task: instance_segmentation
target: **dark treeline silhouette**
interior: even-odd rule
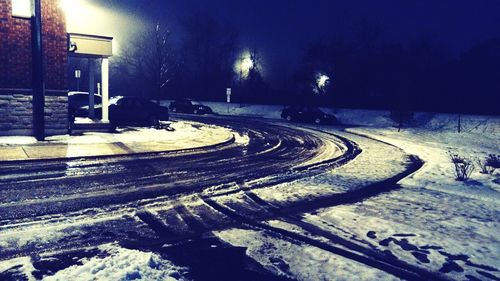
[[[377,109],[386,109],[396,112],[424,111],[493,114],[499,114],[500,76],[500,39],[492,39],[476,45],[458,56],[454,56],[435,41],[425,38],[404,44],[382,42],[379,30],[365,21],[348,36],[334,36],[330,39],[305,47],[296,70],[262,74],[263,62],[257,47],[249,49],[240,45],[238,32],[209,16],[197,14],[187,18],[182,22],[180,31],[170,30],[165,26],[157,25],[137,39],[116,61],[112,70],[112,94],[127,95],[139,95],[155,99],[173,99],[186,97],[200,100],[215,101],[224,101],[227,87],[233,88],[233,101],[240,103],[293,104],[311,104],[323,106]],[[236,66],[244,51],[253,60],[244,78]],[[317,77],[321,74],[330,78],[328,85],[321,90],[317,88]],[[175,37],[170,35],[179,32]]]
[[[401,44],[381,45],[357,45],[350,42],[334,40],[328,43],[315,44],[306,50],[301,69],[295,81],[307,81],[313,79],[313,74],[317,72],[331,73],[332,81],[331,85],[327,90],[325,97],[312,97],[318,102],[340,107],[375,108],[405,111],[459,112],[468,113],[499,114],[500,82],[500,39],[492,39],[477,45],[456,58],[449,55],[437,44],[429,40],[416,41],[406,46]],[[298,95],[298,101],[303,100],[303,96]],[[309,95],[306,90],[303,95]]]

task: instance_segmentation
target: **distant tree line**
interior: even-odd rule
[[[452,55],[435,41],[428,39],[416,40],[408,44],[388,44],[381,41],[379,31],[365,23],[350,37],[334,36],[329,40],[310,45],[305,49],[298,68],[282,79],[282,83],[270,83],[262,74],[260,65],[264,64],[256,47],[250,49],[248,53],[252,62],[245,77],[234,68],[242,50],[237,31],[206,15],[193,15],[183,22],[181,35],[175,41],[170,31],[166,26],[159,24],[141,36],[123,52],[112,70],[112,91],[125,95],[140,95],[155,99],[172,99],[184,97],[202,100],[221,101],[225,99],[225,88],[233,87],[233,101],[242,103],[309,104],[338,107],[389,109],[393,111],[425,111],[499,114],[500,80],[500,39],[492,39],[476,45],[457,57]],[[320,92],[316,86],[318,74],[329,77],[328,84]]]
[[[321,71],[331,74],[332,82],[324,97],[314,97],[319,103],[342,107],[355,107],[389,109],[399,111],[417,111],[479,113],[500,114],[500,48],[500,39],[491,39],[475,46],[457,57],[453,57],[436,43],[429,40],[416,41],[406,46],[399,44],[382,44],[366,42],[359,44],[338,40],[314,45],[307,49],[300,70],[294,80],[298,82],[310,80],[316,72]],[[297,100],[301,101],[306,92],[298,94]]]

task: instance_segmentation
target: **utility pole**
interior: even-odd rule
[[[32,62],[33,66],[32,68],[33,104],[33,131],[35,136],[38,141],[45,141],[45,114],[44,110],[45,106],[45,89],[44,78],[43,59],[42,36],[41,4],[41,0],[34,0],[34,11],[31,22],[32,30]]]

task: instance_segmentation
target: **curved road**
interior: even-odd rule
[[[45,161],[8,163],[0,164],[0,226],[8,222],[30,220],[36,217],[71,212],[91,208],[122,204],[150,198],[180,194],[187,194],[197,192],[209,187],[270,177],[277,181],[300,177],[304,170],[310,169],[322,162],[337,158],[347,151],[353,153],[344,142],[327,134],[307,132],[303,130],[254,120],[212,117],[200,119],[204,122],[228,127],[240,135],[234,143],[208,149],[171,153],[161,153],[121,157],[89,158],[77,160],[51,160]]]

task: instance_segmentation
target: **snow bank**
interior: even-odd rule
[[[230,135],[229,130],[221,127],[214,126],[193,122],[180,121],[169,123],[170,130],[159,130],[152,128],[128,128],[118,129],[118,134],[104,133],[86,133],[81,136],[60,136],[50,137],[46,140],[49,142],[60,142],[72,144],[87,143],[98,143],[121,142],[125,143],[136,142],[171,142],[186,141],[190,139],[199,139],[203,138],[208,139],[212,139],[215,137],[226,136]]]
[[[485,127],[477,127],[482,133],[473,131],[460,133],[449,131],[432,131],[420,128],[414,128],[406,129],[401,132],[392,129],[374,128],[352,128],[347,131],[366,135],[393,144],[404,149],[407,153],[417,155],[426,162],[424,167],[414,174],[401,182],[404,186],[413,187],[421,187],[454,194],[470,198],[496,202],[500,203],[500,186],[495,175],[482,175],[477,164],[470,180],[463,182],[455,181],[454,166],[451,162],[449,154],[457,154],[472,161],[485,158],[490,154],[500,154],[500,149],[499,145],[500,133],[495,127]],[[491,133],[483,132],[487,129]]]
[[[152,253],[126,249],[113,244],[107,244],[98,248],[106,253],[107,257],[96,257],[81,260],[82,265],[75,265],[57,272],[55,275],[44,278],[45,281],[87,280],[108,280],[112,281],[119,280],[187,280],[184,276],[187,271],[187,268],[175,266],[170,262],[161,258],[159,255]]]
[[[324,112],[333,114],[339,119],[342,124],[359,126],[378,127],[396,127],[397,123],[390,118],[390,111],[384,110],[370,110],[352,109],[332,108],[320,107]],[[211,107],[216,114],[235,116],[240,116],[259,117],[273,119],[281,119],[280,114],[285,105],[261,105],[232,103],[214,102],[199,102],[210,107]],[[456,131],[457,129],[459,114],[438,114],[422,112],[416,112],[414,115],[414,121],[408,125],[412,127],[419,127],[435,131],[443,130]],[[462,131],[491,132],[500,133],[500,117],[496,116],[460,115]],[[162,105],[168,106],[171,101],[162,101]]]
[[[14,267],[18,273],[19,271],[19,275],[25,277],[21,280],[33,281],[37,280],[31,274],[35,269],[32,264],[31,262],[31,258],[29,257],[18,257],[20,258],[16,258],[9,260],[0,262],[0,274],[13,269]]]

